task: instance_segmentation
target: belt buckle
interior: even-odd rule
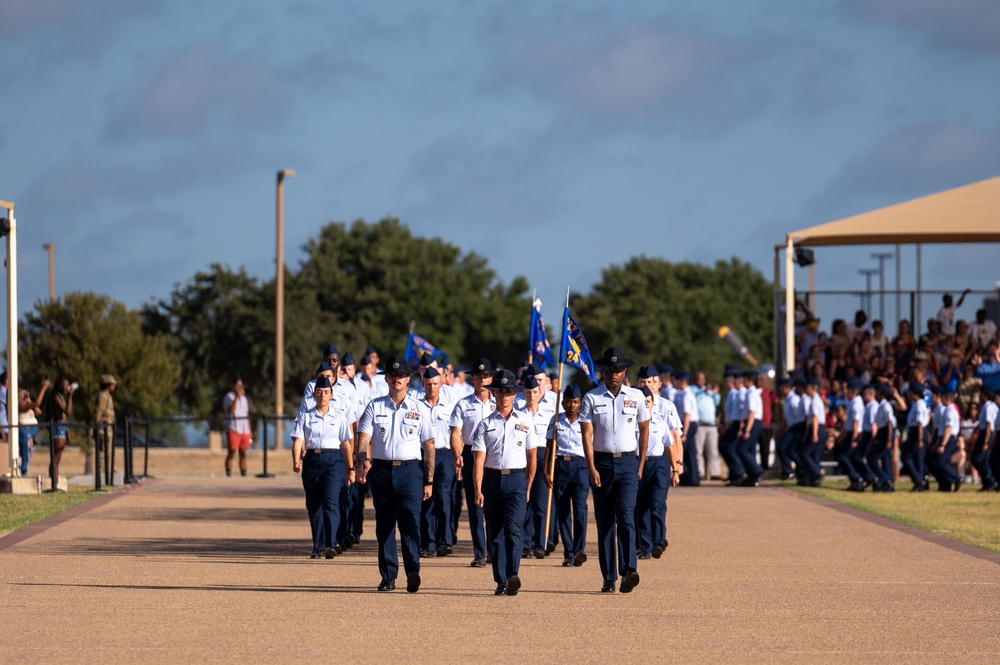
[[[398,460],[392,460],[392,462],[391,462],[393,467],[400,467],[402,464],[402,462]]]
[[[500,472],[501,475],[509,475],[510,473],[510,469],[501,469]]]
[[[569,455],[563,455],[565,456],[561,456],[561,458],[562,460],[567,462],[571,460],[571,456]]]
[[[620,458],[622,457],[622,453],[620,452],[616,452],[612,453],[612,455],[613,458]]]

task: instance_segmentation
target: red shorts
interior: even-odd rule
[[[228,450],[232,451],[241,450],[249,450],[251,443],[251,433],[243,434],[227,429],[226,434]]]

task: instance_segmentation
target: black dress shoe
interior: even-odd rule
[[[546,556],[550,554],[555,551],[556,545],[555,541],[550,541],[546,546],[544,552]]]
[[[739,474],[741,475],[730,476],[729,480],[726,482],[726,486],[738,486],[745,482],[748,477],[746,474]]]
[[[332,548],[326,548],[324,551],[324,555],[326,559],[331,559],[335,557],[336,553],[334,549]]]
[[[447,556],[452,554],[453,550],[452,546],[448,545],[444,545],[438,549],[437,554],[439,556]]]
[[[486,557],[485,558],[485,564],[487,564],[487,565],[492,563],[492,557],[490,553],[487,553]]]
[[[665,551],[668,547],[668,541],[666,538],[663,540],[662,547]]]
[[[347,537],[352,541],[353,544],[358,544],[362,541],[360,541],[360,536],[356,534],[351,534],[351,535]]]
[[[378,585],[377,590],[381,592],[386,592],[395,590],[396,586],[394,580],[384,580]]]
[[[652,557],[651,553],[647,552],[642,552],[638,554],[637,558],[640,560],[647,560],[652,558]]]
[[[572,557],[564,557],[562,564],[563,567],[571,567],[574,565],[574,561]]]
[[[437,552],[433,550],[424,549],[419,551],[420,558],[427,558],[436,556]]]
[[[481,568],[485,567],[485,560],[482,558],[474,558],[470,564],[470,567],[477,568]]]
[[[519,590],[521,586],[521,582],[518,576],[516,574],[507,579],[506,586],[506,596],[512,596],[516,595]]]
[[[759,476],[747,476],[745,480],[739,486],[746,487],[760,487]]]
[[[523,548],[521,554],[522,558],[528,558],[533,555],[533,549],[531,548]]]
[[[407,580],[406,591],[409,593],[416,593],[419,589],[421,583],[421,579],[419,573],[414,572],[407,575]]]
[[[540,548],[534,548],[531,552],[536,559],[544,559],[546,555],[545,549]],[[508,586],[508,592],[509,590],[509,584]],[[509,592],[508,595],[512,595]]]
[[[323,552],[319,550],[315,550],[311,552],[310,557],[312,559],[318,559],[322,557],[323,556]]]
[[[601,593],[613,593],[615,590],[615,582],[611,580],[605,580],[605,581],[601,589]]]
[[[587,560],[587,556],[585,552],[579,552],[573,559],[573,563],[575,567],[582,566]]]
[[[629,593],[633,588],[639,584],[639,574],[635,571],[628,571],[622,578],[620,586],[621,593]]]
[[[494,592],[494,596],[506,596],[506,587],[502,584],[498,584]]]
[[[338,556],[340,554],[344,551],[340,544],[335,544],[333,548]]]
[[[341,547],[345,551],[353,547],[354,541],[349,537],[345,537],[343,541],[340,543]]]
[[[658,559],[662,556],[663,552],[663,548],[659,545],[653,545],[651,552],[652,557]]]

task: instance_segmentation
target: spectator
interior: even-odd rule
[[[958,386],[958,393],[957,400],[960,410],[965,411],[972,403],[979,404],[981,401],[982,385],[979,379],[975,377],[976,368],[971,363],[967,363],[963,369],[963,377]]]
[[[962,293],[957,303],[953,303],[953,299],[951,294],[945,294],[943,297],[943,305],[937,314],[936,318],[940,325],[940,332],[946,336],[951,336],[955,334],[955,312],[962,305],[967,294],[971,292],[971,289],[966,289]]]
[[[941,336],[941,322],[934,318],[932,318],[927,320],[927,332],[920,336],[917,343],[918,348],[928,347],[929,348],[933,347]]]
[[[952,349],[960,352],[963,359],[968,358],[972,351],[976,349],[975,342],[969,331],[969,324],[963,320],[958,320],[956,324],[956,331],[951,341]]]
[[[842,319],[837,319],[833,322],[832,329],[832,333],[830,339],[830,343],[831,353],[836,354],[841,348],[846,356],[853,347],[853,341],[847,333],[847,323]]]
[[[798,339],[798,343],[800,355],[799,357],[801,361],[809,360],[813,346],[817,344],[819,340],[819,320],[815,318],[810,318],[807,321]]]
[[[73,383],[72,385],[66,377],[60,377],[57,381],[52,395],[48,403],[48,419],[53,423],[51,434],[53,441],[54,454],[50,464],[50,475],[58,480],[60,463],[64,450],[70,439],[67,421],[72,415],[73,406],[72,402],[74,393],[79,384]],[[58,481],[53,489],[57,491]]]
[[[858,310],[855,315],[853,324],[848,324],[846,328],[846,333],[851,340],[853,345],[857,346],[860,341],[862,335],[868,332],[867,328],[864,326],[867,322],[867,314],[862,310]]]
[[[976,377],[980,379],[983,385],[988,387],[995,391],[1000,390],[1000,354],[998,354],[998,346],[995,340],[988,343],[986,347],[986,352],[976,370]]]
[[[916,341],[912,334],[912,330],[909,320],[903,319],[899,323],[897,336],[892,341],[893,347],[901,344],[912,353],[916,350]]]
[[[884,359],[887,354],[889,341],[883,331],[883,323],[879,320],[875,320],[872,324],[871,345],[874,352]]]
[[[116,381],[113,375],[105,374],[100,377],[100,390],[98,394],[95,412],[95,424],[98,429],[95,450],[95,468],[99,466],[99,453],[102,448],[107,450],[107,446],[112,445],[113,441],[115,420],[115,410],[112,395],[116,389]]]
[[[996,324],[986,318],[987,311],[981,308],[976,311],[976,318],[975,322],[971,324],[969,331],[973,339],[977,349],[985,349],[990,340],[995,339],[997,331]]]
[[[957,391],[959,383],[963,375],[963,359],[959,350],[955,349],[952,352],[947,365],[943,367],[939,375],[939,385],[946,387],[953,391]]]
[[[8,380],[8,376],[6,370],[0,374],[0,442],[6,442],[9,438],[9,431],[10,425],[8,417],[7,408]]]
[[[223,407],[226,411],[228,420],[226,433],[227,447],[227,456],[225,462],[225,471],[227,477],[232,475],[233,460],[239,452],[239,465],[241,476],[247,476],[247,453],[252,443],[248,401],[245,392],[245,388],[241,378],[237,377],[232,380],[232,390],[225,395],[223,401]]]
[[[37,434],[38,430],[37,416],[42,414],[41,405],[50,384],[49,380],[44,379],[36,399],[32,400],[29,391],[23,388],[19,390],[18,410],[19,414],[18,424],[20,461],[19,474],[22,478],[27,476],[31,456],[35,443],[34,438]]]
[[[838,345],[832,347],[831,356],[827,372],[827,376],[832,379],[843,380],[846,378],[846,371],[851,365],[848,355],[848,348]]]

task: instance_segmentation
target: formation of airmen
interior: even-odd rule
[[[325,349],[314,380],[307,385],[291,436],[293,470],[301,474],[312,535],[312,558],[333,559],[360,541],[367,490],[371,491],[378,547],[379,591],[394,591],[399,574],[396,534],[398,529],[406,590],[414,594],[421,586],[421,559],[453,554],[464,504],[473,550],[472,568],[492,567],[496,596],[514,596],[521,587],[519,568],[522,557],[545,558],[562,543],[564,567],[580,567],[587,561],[586,542],[588,495],[592,491],[603,592],[630,593],[639,583],[637,559],[661,558],[667,546],[666,503],[668,488],[678,483],[684,462],[682,447],[683,422],[672,401],[663,395],[658,367],[640,367],[637,387],[626,386],[625,371],[634,364],[618,347],[609,348],[596,362],[602,382],[589,393],[569,384],[557,395],[547,374],[532,364],[520,376],[478,357],[468,371],[442,367],[429,355],[421,356],[418,381],[411,385],[413,373],[404,356],[390,355],[383,364],[375,348],[368,347],[359,369],[331,343]],[[550,490],[554,509],[549,517]]]

